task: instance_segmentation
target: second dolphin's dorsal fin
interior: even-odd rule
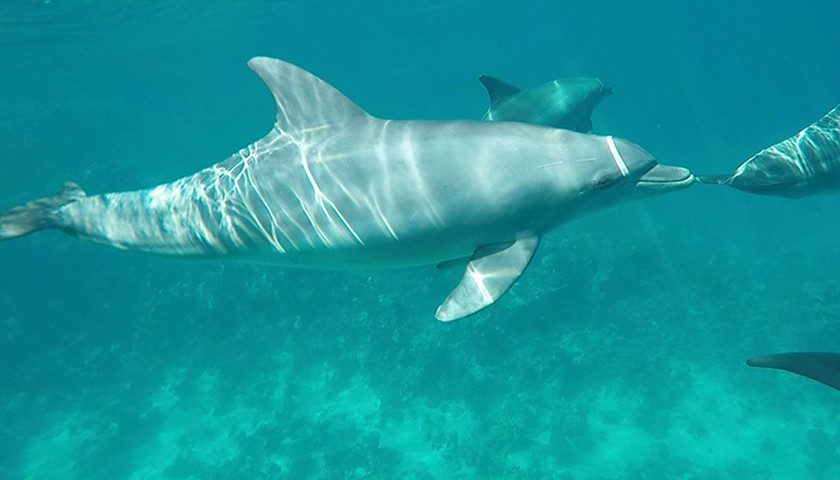
[[[484,85],[490,98],[491,105],[491,109],[515,95],[521,92],[521,89],[497,78],[491,76],[483,75],[479,77],[479,81]]]
[[[366,112],[335,88],[314,75],[292,64],[268,57],[256,57],[249,60],[248,65],[264,82],[274,98],[276,105],[276,128],[282,132],[293,135],[297,132],[310,131],[325,127],[340,125],[355,119],[371,117]]]

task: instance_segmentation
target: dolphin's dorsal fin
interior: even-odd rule
[[[491,109],[501,103],[513,96],[521,92],[521,89],[497,78],[491,76],[483,75],[479,77],[479,81],[484,85],[489,95],[491,104]]]
[[[489,248],[479,247],[468,264],[465,272],[459,284],[450,294],[436,312],[436,319],[443,321],[452,321],[474,313],[493,303],[504,294],[526,269],[539,243],[539,238],[534,232],[520,232],[515,242],[503,248],[493,247]]]
[[[268,57],[256,57],[249,60],[248,65],[264,82],[275,99],[276,107],[276,127],[282,132],[292,135],[296,132],[311,131],[325,127],[340,125],[352,120],[371,117],[367,113],[335,88],[314,75],[292,64]]]

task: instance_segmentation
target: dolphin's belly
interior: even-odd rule
[[[251,226],[265,241],[247,253],[265,261],[282,264],[342,267],[366,267],[425,264],[471,255],[477,246],[512,241],[517,231],[544,228],[550,217],[542,211],[557,203],[556,189],[550,189],[540,175],[539,164],[549,162],[551,149],[536,139],[507,135],[472,136],[447,130],[447,123],[437,129],[414,129],[410,122],[380,122],[354,129],[344,129],[312,146],[279,135],[267,137],[228,162],[215,166],[237,180],[236,189],[244,211],[249,211]]]

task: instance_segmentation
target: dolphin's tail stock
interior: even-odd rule
[[[54,211],[60,207],[85,197],[85,192],[75,183],[67,182],[64,186],[63,190],[56,195],[36,200],[0,213],[0,240],[12,239],[29,234],[42,229],[52,228],[56,227]]]

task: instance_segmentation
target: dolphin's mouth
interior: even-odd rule
[[[696,181],[694,176],[687,168],[657,164],[636,181],[636,187],[647,190],[658,190],[669,191],[683,189],[692,185]]]

